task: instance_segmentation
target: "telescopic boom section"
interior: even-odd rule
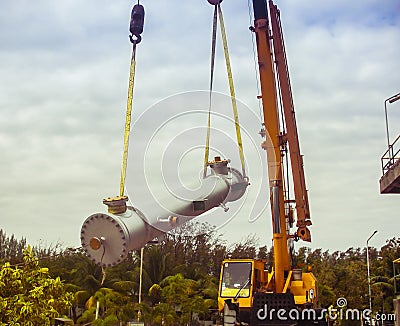
[[[284,208],[283,174],[281,161],[280,132],[277,98],[277,90],[273,63],[272,48],[268,18],[267,8],[265,0],[253,0],[254,13],[255,17],[255,29],[260,79],[264,121],[266,132],[266,140],[262,146],[267,152],[268,169],[273,225],[274,259],[275,293],[282,293],[284,286],[284,279],[285,271],[290,271],[290,266],[287,240],[288,238]]]
[[[311,242],[311,235],[308,226],[311,225],[307,191],[306,188],[305,179],[302,156],[300,152],[299,138],[298,136],[295,115],[292,93],[282,31],[280,19],[280,12],[276,5],[269,1],[273,39],[274,54],[283,107],[284,116],[286,127],[286,134],[283,135],[288,144],[292,170],[292,174],[295,198],[296,206],[297,220],[296,224],[297,228],[297,236],[304,241]]]
[[[254,31],[256,36],[263,114],[266,137],[263,147],[267,151],[268,171],[271,200],[271,205],[273,224],[275,292],[280,294],[284,288],[285,276],[290,270],[290,255],[288,251],[288,239],[293,238],[311,242],[311,236],[307,226],[311,225],[302,158],[300,151],[296,122],[289,76],[279,15],[279,11],[272,1],[269,2],[270,18],[268,13],[266,0],[253,0],[253,4],[255,20]],[[286,216],[288,205],[292,202],[285,191],[283,167],[284,152],[288,147],[291,163],[293,186],[296,206],[297,230],[294,235],[288,233],[289,216]],[[283,116],[280,116],[278,101],[282,102]]]

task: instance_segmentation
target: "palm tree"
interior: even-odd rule
[[[152,313],[152,322],[156,324],[157,325],[161,325],[165,326],[174,325],[175,320],[177,320],[177,315],[173,307],[170,305],[166,303],[159,303],[154,309]]]
[[[145,247],[144,258],[144,264],[143,268],[148,282],[151,283],[149,287],[154,284],[158,284],[168,275],[167,268],[167,261],[169,256],[168,252],[167,254],[163,253],[160,247],[155,245]]]
[[[393,304],[392,304],[394,296],[394,286],[393,282],[395,277],[380,276],[376,276],[371,278],[372,284],[372,288],[377,290],[379,295],[374,302],[382,309],[381,313],[393,311]]]

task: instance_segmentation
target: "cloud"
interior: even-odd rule
[[[79,245],[79,229],[84,218],[97,210],[104,210],[101,199],[118,194],[129,63],[132,48],[127,38],[131,5],[104,1],[71,1],[55,4],[47,0],[41,0],[34,3],[3,1],[0,5],[0,134],[1,207],[0,227],[7,232],[26,237],[32,244],[43,238],[51,243],[59,239],[69,245]],[[313,246],[331,249],[345,249],[349,246],[363,246],[371,230],[380,229],[375,243],[397,235],[392,228],[398,209],[398,197],[379,195],[380,157],[386,145],[383,109],[384,99],[400,91],[398,71],[399,35],[399,4],[393,0],[379,2],[374,0],[349,2],[339,1],[279,2],[295,102],[301,147],[305,157],[305,168],[311,206]],[[142,43],[138,44],[133,120],[137,121],[139,116],[154,104],[173,94],[208,88],[212,7],[207,3],[142,1],[146,8],[145,29]],[[255,143],[259,142],[260,119],[253,44],[248,26],[252,23],[249,2],[224,1],[222,5],[228,36],[237,96],[253,113],[239,116]],[[262,217],[251,225],[246,210],[222,229],[229,241],[238,240],[244,231],[257,234],[263,243],[271,244],[271,223],[268,210]],[[215,91],[229,93],[220,40],[218,41]],[[143,148],[145,144],[140,132],[163,118],[164,114],[161,109],[133,129],[131,143]],[[391,109],[393,135],[398,133],[396,109],[395,103]],[[250,149],[247,160],[250,167],[255,155],[265,156]],[[268,202],[267,185],[260,185],[265,191],[265,197],[257,197],[261,204]],[[263,172],[253,167],[256,178]]]

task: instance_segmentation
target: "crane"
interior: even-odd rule
[[[317,280],[312,272],[294,268],[291,261],[293,241],[302,240],[310,243],[312,237],[309,228],[311,224],[309,205],[302,156],[300,150],[294,107],[279,10],[272,0],[253,0],[254,24],[250,29],[255,35],[258,60],[258,66],[263,117],[263,126],[260,133],[263,138],[262,147],[266,152],[268,167],[269,194],[266,198],[271,204],[273,239],[273,263],[271,268],[266,268],[266,261],[261,259],[227,259],[222,262],[218,299],[218,307],[224,318],[224,325],[258,325],[281,324],[289,325],[325,324],[325,310],[317,308],[318,298]],[[123,166],[121,177],[120,197],[108,198],[103,201],[108,207],[108,213],[94,213],[86,219],[81,229],[81,243],[88,256],[103,267],[112,266],[121,262],[127,255],[129,251],[141,248],[155,238],[210,210],[240,199],[244,194],[249,183],[243,167],[242,172],[229,166],[229,161],[216,156],[213,161],[205,162],[205,169],[211,173],[204,173],[203,185],[190,199],[170,198],[171,207],[153,208],[147,212],[143,212],[137,208],[127,205],[128,198],[123,194],[129,133],[130,105],[132,94],[136,44],[140,43],[144,14],[144,10],[137,4],[132,12],[131,31],[135,38],[131,37],[133,47],[126,127],[125,131]],[[219,12],[221,0],[207,0],[210,4],[215,5],[215,15]],[[296,231],[290,231],[295,222]],[[238,145],[242,141],[238,138]]]
[[[309,226],[311,225],[309,205],[302,157],[299,144],[294,107],[279,10],[272,0],[253,0],[254,25],[249,29],[255,33],[258,61],[258,66],[263,117],[263,128],[260,133],[264,139],[261,147],[266,150],[273,233],[273,265],[269,271],[265,269],[266,261],[259,259],[227,259],[222,262],[219,289],[218,306],[224,317],[224,325],[237,324],[263,325],[270,324],[292,324],[325,323],[325,314],[323,309],[315,309],[317,305],[317,281],[312,272],[291,267],[291,253],[293,241],[302,240],[308,242],[312,241]],[[289,156],[291,171],[285,171],[285,162]],[[289,232],[296,219],[296,232]],[[295,198],[290,197],[290,180]]]

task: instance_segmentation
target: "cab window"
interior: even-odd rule
[[[249,297],[250,293],[250,289],[252,272],[252,262],[225,262],[223,266],[221,289],[220,296],[223,297]]]

